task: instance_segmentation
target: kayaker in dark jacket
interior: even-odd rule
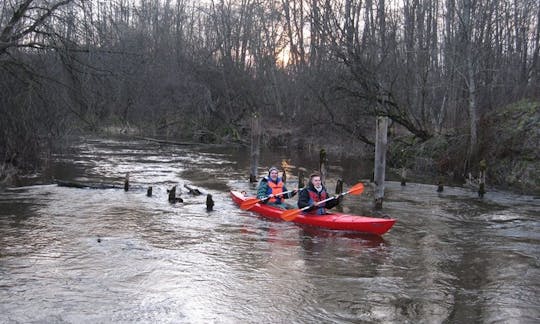
[[[278,169],[275,167],[271,167],[269,170],[268,175],[262,178],[258,185],[257,198],[264,199],[262,202],[271,205],[284,209],[291,208],[283,202],[286,200],[284,199],[291,198],[297,194],[297,190],[293,190],[292,192],[284,194],[280,194],[283,192],[287,192],[288,191],[281,177],[278,176]]]
[[[312,206],[312,208],[307,209],[307,213],[322,215],[326,214],[328,209],[332,208],[338,205],[340,201],[339,199],[333,199],[316,206],[314,206],[317,202],[322,201],[330,197],[326,189],[322,184],[320,174],[316,173],[310,175],[310,180],[308,186],[304,188],[299,192],[298,205],[299,208],[303,208],[308,206]]]

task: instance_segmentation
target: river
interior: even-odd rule
[[[255,185],[247,182],[249,171],[249,152],[243,149],[160,145],[153,142],[87,138],[79,141],[72,149],[53,157],[48,171],[30,181],[34,184],[5,190],[0,196],[0,322],[7,323],[430,323],[540,323],[540,198],[490,190],[482,200],[472,190],[448,186],[438,194],[434,185],[388,182],[382,213],[398,220],[393,228],[381,237],[303,228],[291,223],[270,221],[236,207],[229,197],[229,189],[255,192]],[[269,165],[287,163],[289,189],[296,185],[296,174],[300,167],[310,169],[317,165],[318,153],[265,152],[262,157],[261,176]],[[348,189],[366,174],[351,162],[331,160],[329,182],[342,177]],[[113,189],[82,189],[56,186],[50,179],[122,184],[126,172],[130,172],[131,190]],[[372,190],[368,187],[361,196],[346,196],[341,207],[348,212],[372,216]],[[215,204],[213,211],[206,211],[206,195],[190,196],[182,186],[186,184],[199,188],[205,194],[212,194]],[[184,203],[169,204],[166,191],[174,185],[183,189]],[[153,187],[153,197],[145,196],[148,185]]]

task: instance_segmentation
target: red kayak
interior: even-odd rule
[[[379,235],[386,233],[394,224],[396,220],[392,219],[374,218],[333,212],[325,215],[321,215],[305,214],[301,213],[291,221],[295,223],[314,226],[327,229],[359,232],[364,233]],[[284,210],[257,202],[250,210],[268,218],[282,220],[281,216]],[[253,199],[253,197],[246,197],[241,193],[237,191],[231,191],[232,200],[239,205],[248,199]]]

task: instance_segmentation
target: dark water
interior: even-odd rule
[[[134,190],[110,189],[100,190],[70,188],[53,185],[34,185],[3,191],[0,196],[0,322],[79,323],[137,322],[200,323],[538,323],[540,319],[540,199],[491,191],[481,200],[470,190],[448,187],[439,195],[431,185],[388,183],[383,213],[398,220],[393,229],[381,238],[302,228],[290,223],[268,221],[234,206],[227,195],[230,189],[254,191],[254,186],[245,182],[249,172],[247,152],[235,148],[219,149],[161,146],[155,143],[106,140],[87,140],[79,143],[76,154],[57,156],[46,176],[70,180],[121,184],[128,170]],[[287,163],[290,169],[289,186],[294,188],[299,165],[308,170],[316,166],[317,153],[286,154],[273,152],[262,157],[265,165]],[[205,211],[205,196],[190,196],[184,191],[184,204],[171,205],[167,201],[167,187],[193,185],[212,195],[216,203],[214,212]],[[353,163],[338,161],[331,167],[331,180],[341,176],[349,187],[369,173]],[[367,188],[363,195],[346,197],[343,208],[352,213],[371,214],[372,191]],[[147,186],[153,186],[153,197],[146,197]]]

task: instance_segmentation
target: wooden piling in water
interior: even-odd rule
[[[403,167],[401,171],[401,186],[406,186],[407,178],[407,171],[405,167]]]
[[[486,172],[487,168],[487,164],[485,160],[481,160],[480,163],[479,183],[478,194],[480,198],[484,198],[483,197],[486,192],[485,188]]]
[[[383,201],[384,195],[385,168],[386,164],[386,158],[387,137],[388,121],[388,117],[379,116],[381,117],[377,117],[376,124],[376,134],[375,157],[374,180],[376,186],[374,194],[375,204],[375,209],[381,209]]]
[[[321,149],[320,152],[319,166],[319,170],[321,177],[321,181],[324,186],[327,175],[328,172],[327,167],[328,162],[327,158],[327,154],[325,150],[326,149]]]
[[[301,171],[299,171],[298,174],[298,187],[299,189],[304,187],[305,185],[303,172]]]
[[[437,188],[437,192],[439,192],[439,193],[444,191],[444,187],[443,182],[444,181],[440,180],[438,182]]]
[[[258,170],[257,172],[258,167],[260,152],[260,144],[261,130],[260,119],[257,113],[253,113],[251,120],[251,137],[250,156],[251,164],[249,181],[253,183],[253,182],[257,182]]]
[[[126,193],[129,189],[129,172],[127,172],[125,177],[124,186],[124,191],[126,191]]]
[[[335,194],[338,195],[342,193],[343,191],[343,183],[342,179],[337,179],[336,183]]]
[[[214,202],[211,194],[207,194],[206,201],[206,207],[207,211],[211,211],[213,210]]]

